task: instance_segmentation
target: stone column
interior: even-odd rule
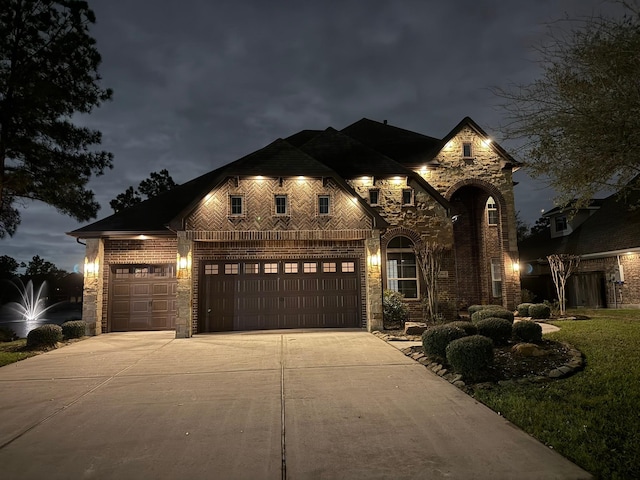
[[[87,335],[98,335],[102,333],[103,299],[104,275],[105,268],[104,259],[104,240],[99,238],[97,239],[87,239],[86,244],[84,280],[83,293],[83,319],[87,324]]]
[[[192,335],[192,300],[193,296],[192,285],[192,259],[193,241],[186,238],[186,232],[178,230],[177,235],[178,239],[177,254],[177,289],[176,334],[175,338],[190,338]]]
[[[380,238],[380,232],[376,230],[373,237],[365,240],[366,263],[365,267],[366,273],[366,303],[367,331],[383,330],[383,294],[381,270],[383,261],[381,257]]]

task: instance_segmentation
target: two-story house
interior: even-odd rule
[[[544,214],[550,221],[550,228],[519,243],[519,249],[522,268],[521,275],[522,287],[531,291],[536,297],[536,301],[549,300],[558,298],[551,277],[547,256],[553,254],[569,254],[581,256],[578,270],[569,278],[566,289],[567,306],[595,308],[608,307],[640,307],[640,209],[631,207],[640,201],[640,195],[637,191],[624,198],[614,195],[604,199],[593,199],[588,206],[580,209],[556,207]]]
[[[132,330],[175,329],[178,338],[211,331],[293,328],[348,327],[382,329],[382,292],[387,289],[403,292],[413,319],[421,319],[425,282],[413,247],[424,240],[448,247],[439,281],[441,311],[452,318],[458,309],[477,303],[500,303],[512,309],[519,302],[519,277],[513,266],[518,262],[512,173],[519,165],[470,118],[465,118],[442,140],[364,118],[342,130],[304,130],[285,139],[279,139],[257,151],[151,199],[69,233],[86,241],[83,317],[95,333]]]

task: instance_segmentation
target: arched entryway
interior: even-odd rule
[[[451,188],[447,195],[450,200],[453,222],[454,244],[454,258],[457,282],[457,297],[460,305],[467,306],[474,304],[506,304],[504,257],[503,232],[507,219],[504,199],[500,192],[490,184],[478,180],[462,182]]]

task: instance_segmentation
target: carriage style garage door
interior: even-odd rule
[[[306,260],[275,260],[247,261],[243,260],[205,261],[201,263],[201,278],[199,296],[199,331],[257,330],[262,329],[340,327],[361,327],[360,291],[357,259]]]
[[[109,327],[110,331],[157,330],[170,330],[175,328],[176,306],[176,292],[177,288],[174,265],[113,265],[110,271],[110,290]]]

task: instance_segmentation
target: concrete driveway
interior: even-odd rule
[[[172,332],[121,333],[98,336],[0,369],[0,470],[2,478],[13,479],[179,479],[376,479],[435,479],[439,478],[482,479],[577,479],[591,476],[380,339],[363,331],[319,331],[315,330],[200,335],[190,339],[174,339]]]

